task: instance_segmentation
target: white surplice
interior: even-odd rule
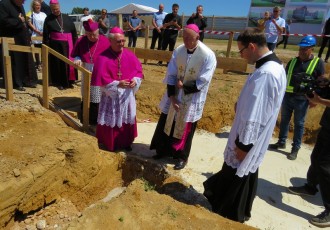
[[[240,177],[256,172],[262,161],[269,144],[281,105],[282,100],[285,92],[286,84],[286,75],[284,67],[275,61],[268,61],[249,76],[242,90],[238,100],[236,113],[234,121],[224,153],[224,158],[227,165],[237,169],[236,175]],[[235,141],[238,135],[239,137],[239,141],[245,145],[253,144],[252,148],[248,153],[244,160],[241,162],[236,158],[236,154],[234,150],[236,146]],[[263,56],[271,54],[270,52]]]

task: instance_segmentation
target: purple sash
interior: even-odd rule
[[[68,42],[68,46],[69,50],[68,53],[68,57],[66,57],[72,61],[74,61],[74,57],[73,59],[70,55],[73,49],[73,42],[72,35],[71,33],[67,33],[51,32],[50,35],[51,40],[64,41]],[[75,74],[74,67],[70,65],[69,70],[70,74],[69,75],[69,80],[71,80],[75,81],[76,79]]]

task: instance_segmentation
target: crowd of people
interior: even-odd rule
[[[321,58],[323,48],[316,58],[312,53],[317,41],[313,36],[306,36],[300,42],[298,56],[293,58],[285,67],[273,51],[279,45],[278,38],[280,34],[289,33],[291,21],[280,17],[281,7],[274,7],[272,14],[265,12],[264,18],[258,21],[258,28],[248,28],[238,35],[237,42],[240,56],[250,64],[255,66],[255,70],[248,76],[235,106],[235,116],[224,153],[224,162],[220,171],[207,179],[204,183],[204,195],[211,204],[213,212],[225,217],[242,223],[251,218],[251,209],[257,192],[258,170],[268,149],[285,149],[291,117],[294,113],[294,134],[291,152],[286,156],[290,160],[296,160],[301,144],[307,108],[323,103],[326,107],[320,123],[321,127],[311,158],[311,163],[307,175],[307,182],[304,186],[287,188],[290,192],[300,195],[313,195],[320,190],[325,208],[324,212],[312,218],[309,222],[320,227],[330,227],[330,195],[329,184],[330,180],[329,143],[327,138],[330,137],[330,100],[319,96],[316,91],[308,93],[297,91],[295,86],[305,75],[309,76],[316,82],[325,82],[325,64]],[[85,7],[82,19],[83,31],[79,39],[73,23],[69,17],[61,12],[59,0],[50,0],[49,6],[41,0],[33,0],[31,6],[32,13],[27,21],[23,5],[24,0],[1,0],[0,5],[0,37],[14,37],[16,44],[30,46],[32,37],[42,36],[42,42],[61,54],[92,72],[91,86],[90,125],[96,125],[96,136],[100,145],[110,151],[126,150],[131,152],[133,140],[137,137],[136,96],[144,77],[142,65],[134,53],[125,47],[126,41],[124,30],[116,26],[111,28],[104,8],[100,18],[95,21],[89,14],[89,9]],[[151,49],[154,49],[158,40],[157,50],[173,50],[163,82],[167,89],[160,103],[161,113],[149,148],[155,150],[154,160],[169,157],[176,159],[174,170],[181,170],[187,165],[197,122],[201,119],[208,91],[217,63],[216,55],[203,41],[207,21],[203,14],[203,6],[199,5],[184,26],[178,13],[179,5],[175,3],[172,6],[172,13],[164,14],[164,4],[159,4],[159,11],[153,15],[153,31]],[[37,81],[36,69],[40,68],[40,56],[35,56],[36,64],[31,54],[14,52],[11,56],[13,65],[13,77],[15,89],[23,91],[28,87],[36,87]],[[50,84],[62,89],[71,88],[77,79],[77,71],[71,66],[50,55]],[[128,47],[135,47],[137,38],[142,22],[138,17],[138,11],[134,10],[129,20]],[[280,110],[281,118],[279,138],[277,143],[269,144]],[[183,29],[183,43],[175,49],[178,32]],[[284,49],[287,44],[287,37],[283,37]],[[329,84],[320,84],[321,88],[329,88]],[[35,46],[40,47],[41,42],[32,42]],[[323,49],[328,40],[324,38]]]

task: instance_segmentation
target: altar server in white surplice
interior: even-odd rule
[[[285,91],[286,87],[286,74],[283,66],[281,62],[273,52],[268,49],[265,34],[260,30],[255,28],[253,29],[248,29],[238,36],[237,41],[238,46],[241,57],[247,60],[249,64],[255,64],[255,71],[249,75],[243,87],[235,107],[236,112],[234,122],[232,126],[224,153],[224,161],[221,171],[208,178],[204,183],[204,194],[212,206],[212,210],[222,216],[239,222],[243,222],[249,219],[251,215],[252,204],[256,194],[258,177],[258,169],[263,160],[265,154],[275,125]]]
[[[164,83],[167,84],[167,90],[160,103],[160,108],[162,112],[160,117],[153,137],[151,142],[150,149],[156,149],[156,154],[153,159],[159,159],[166,156],[172,156],[178,160],[174,167],[177,170],[184,168],[187,162],[190,152],[193,136],[197,125],[197,121],[202,117],[203,110],[209,86],[217,64],[214,52],[199,40],[199,30],[196,24],[189,24],[184,28],[183,35],[184,44],[175,49],[168,67]]]

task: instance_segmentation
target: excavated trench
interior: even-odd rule
[[[23,211],[17,208],[10,219],[5,223],[3,227],[10,229],[16,224],[16,229],[25,229],[29,226],[36,226],[43,221],[47,222],[46,229],[51,229],[51,226],[60,226],[65,229],[74,221],[81,217],[84,210],[88,209],[103,202],[108,202],[122,194],[133,181],[140,180],[143,182],[143,187],[144,191],[154,190],[161,194],[168,195],[176,200],[186,204],[206,206],[207,204],[196,191],[192,189],[184,182],[181,179],[171,175],[164,166],[147,159],[132,155],[127,155],[123,153],[109,153],[120,155],[115,157],[118,160],[115,171],[112,172],[112,179],[116,183],[111,183],[104,187],[102,192],[97,193],[85,189],[83,197],[86,197],[83,202],[75,195],[77,188],[71,184],[70,178],[62,180],[62,189],[58,190],[55,195],[56,199],[49,201],[44,200],[39,207],[31,206],[32,210],[26,209]],[[69,161],[74,162],[74,155],[64,155]],[[34,194],[35,197],[45,196],[44,191],[40,191],[40,194]],[[22,202],[27,199],[22,198]]]

